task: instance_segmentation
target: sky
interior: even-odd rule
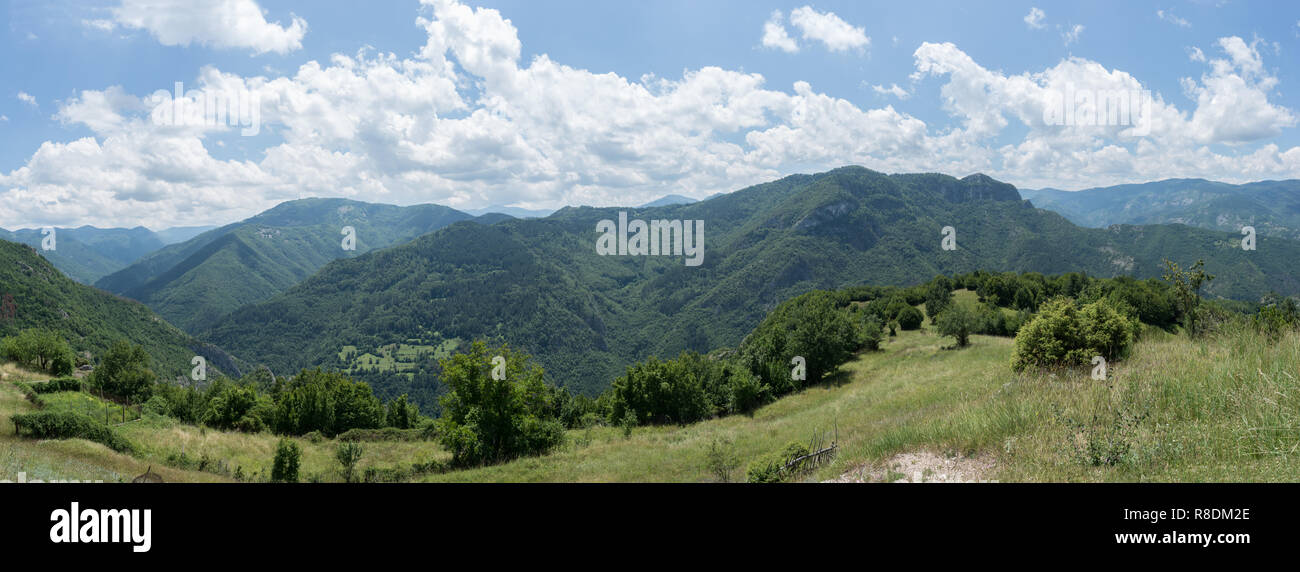
[[[635,205],[672,193],[700,198],[795,174],[854,164],[885,172],[940,172],[959,177],[981,172],[1024,188],[1077,189],[1188,176],[1231,182],[1300,178],[1300,64],[1300,3],[1229,0],[1143,2],[891,1],[643,0],[378,0],[373,2],[248,0],[8,0],[0,11],[0,227],[79,226],[162,228],[238,221],[291,198],[336,197],[391,204],[437,203],[465,210],[499,204],[544,210],[569,205]]]

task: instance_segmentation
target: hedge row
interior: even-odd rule
[[[106,424],[90,417],[76,413],[61,411],[39,411],[33,413],[12,415],[12,419],[19,435],[25,434],[31,437],[41,439],[61,439],[80,438],[100,443],[118,452],[129,453],[134,450],[133,445],[114,431]]]

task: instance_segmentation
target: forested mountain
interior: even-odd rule
[[[1207,288],[1207,295],[1254,299],[1270,290],[1291,294],[1300,292],[1300,282],[1290,263],[1300,257],[1300,243],[1262,237],[1255,252],[1242,251],[1234,234],[1175,225],[1086,229],[1022,200],[1014,187],[979,174],[961,179],[935,174],[884,175],[857,166],[815,175],[795,175],[693,204],[646,208],[566,208],[545,219],[512,220],[493,225],[455,224],[405,245],[330,263],[309,279],[265,302],[241,308],[208,329],[204,337],[254,363],[265,363],[278,372],[315,364],[348,368],[418,384],[431,382],[430,356],[458,340],[495,337],[532,353],[560,383],[590,394],[600,390],[633,361],[651,355],[670,356],[685,348],[703,351],[736,344],[776,303],[809,290],[859,284],[913,284],[940,273],[949,275],[983,269],[1060,273],[1082,271],[1095,275],[1160,276],[1164,257],[1185,263],[1204,258],[1207,270],[1219,276]],[[598,220],[618,220],[621,210],[631,219],[704,220],[705,249],[701,266],[687,266],[683,256],[599,256],[596,249]],[[957,250],[941,249],[941,228],[954,227]],[[393,356],[406,351],[417,362],[400,369]]]
[[[164,242],[153,232],[143,227],[102,229],[90,226],[75,228],[55,228],[54,241],[55,248],[51,250],[40,250],[45,235],[42,229],[20,229],[12,232],[0,229],[0,239],[26,244],[35,248],[60,270],[75,280],[89,284],[106,275],[123,268],[142,256],[164,246]]]
[[[29,246],[0,239],[0,337],[10,336],[28,328],[48,328],[56,331],[67,340],[77,352],[88,351],[97,358],[115,341],[124,340],[143,346],[153,361],[153,369],[164,380],[190,373],[194,355],[206,356],[213,372],[222,371],[238,375],[239,370],[235,361],[219,349],[199,342],[160,318],[143,305],[70,280]]]
[[[1074,192],[1051,189],[1021,191],[1022,196],[1038,207],[1056,211],[1077,224],[1092,227],[1104,227],[1114,224],[1146,224],[1179,223],[1238,234],[1243,226],[1254,226],[1259,234],[1300,240],[1300,180],[1262,181],[1239,185],[1196,179],[1172,179],[1155,182],[1088,189]]]
[[[402,243],[456,221],[471,219],[471,215],[442,206],[429,204],[406,207],[365,203],[343,199],[306,199],[287,202],[249,219],[206,232],[184,242],[168,246],[95,283],[98,287],[143,302],[171,322],[189,332],[198,332],[237,307],[267,299],[304,279],[331,260],[355,256],[379,248]],[[355,250],[344,250],[344,227],[355,230]],[[497,221],[499,215],[484,220]]]

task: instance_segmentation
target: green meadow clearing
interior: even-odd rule
[[[825,382],[759,408],[750,415],[736,415],[683,426],[636,427],[626,437],[622,428],[601,426],[568,431],[565,445],[555,453],[479,468],[413,476],[413,480],[439,482],[701,482],[718,480],[708,461],[710,448],[721,449],[736,460],[731,480],[743,480],[747,464],[796,440],[806,443],[819,431],[838,438],[838,454],[800,478],[805,481],[832,480],[851,473],[867,480],[892,480],[908,470],[896,462],[902,454],[923,453],[947,459],[977,461],[979,481],[1296,481],[1300,476],[1300,337],[1291,331],[1274,340],[1248,330],[1223,332],[1197,340],[1149,329],[1127,360],[1110,364],[1107,381],[1093,380],[1088,369],[1015,375],[1009,368],[1013,339],[974,335],[970,348],[948,349],[953,340],[932,334],[928,324],[920,331],[901,331],[875,352],[860,353]],[[168,481],[265,481],[278,437],[269,433],[250,434],[219,431],[150,416],[114,426],[138,451],[126,456],[85,440],[41,441],[15,438],[10,422],[0,427],[0,478],[16,479],[20,470],[30,478],[125,481],[151,466]],[[451,458],[435,441],[367,441],[357,470],[397,468]],[[302,448],[302,480],[341,481],[342,469],[334,458],[335,440],[295,438]],[[5,363],[0,388],[0,419],[34,409],[10,381],[36,380],[40,377]],[[49,407],[102,407],[92,396],[56,393],[45,396]]]

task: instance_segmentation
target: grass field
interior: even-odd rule
[[[807,442],[816,431],[838,432],[839,454],[832,460],[801,477],[815,482],[861,472],[891,480],[908,469],[895,463],[901,454],[926,453],[941,458],[978,460],[981,480],[1019,481],[1300,481],[1300,335],[1289,333],[1274,341],[1246,331],[1193,340],[1156,331],[1147,334],[1127,360],[1110,364],[1108,381],[1094,381],[1086,369],[1018,375],[1009,370],[1012,339],[974,335],[971,347],[953,351],[951,339],[932,334],[927,328],[890,338],[881,351],[859,354],[828,381],[746,414],[684,426],[638,427],[626,438],[620,428],[606,427],[570,431],[564,448],[552,454],[489,467],[423,476],[424,481],[622,482],[627,481],[696,482],[714,480],[705,455],[714,441],[722,444],[739,462],[731,478],[742,481],[747,464],[794,441]],[[127,480],[151,464],[170,481],[228,480],[208,472],[159,469],[169,457],[205,458],[231,472],[239,468],[246,479],[264,480],[278,436],[215,431],[154,417],[117,428],[142,451],[129,458],[81,440],[38,442],[14,439],[11,423],[0,432],[0,470],[11,476],[21,469],[44,478]],[[367,442],[359,467],[397,467],[449,457],[435,442]],[[302,478],[332,481],[342,479],[332,441],[297,440],[303,446]],[[12,384],[0,382],[0,419],[31,408]],[[7,365],[8,380],[35,377]]]

